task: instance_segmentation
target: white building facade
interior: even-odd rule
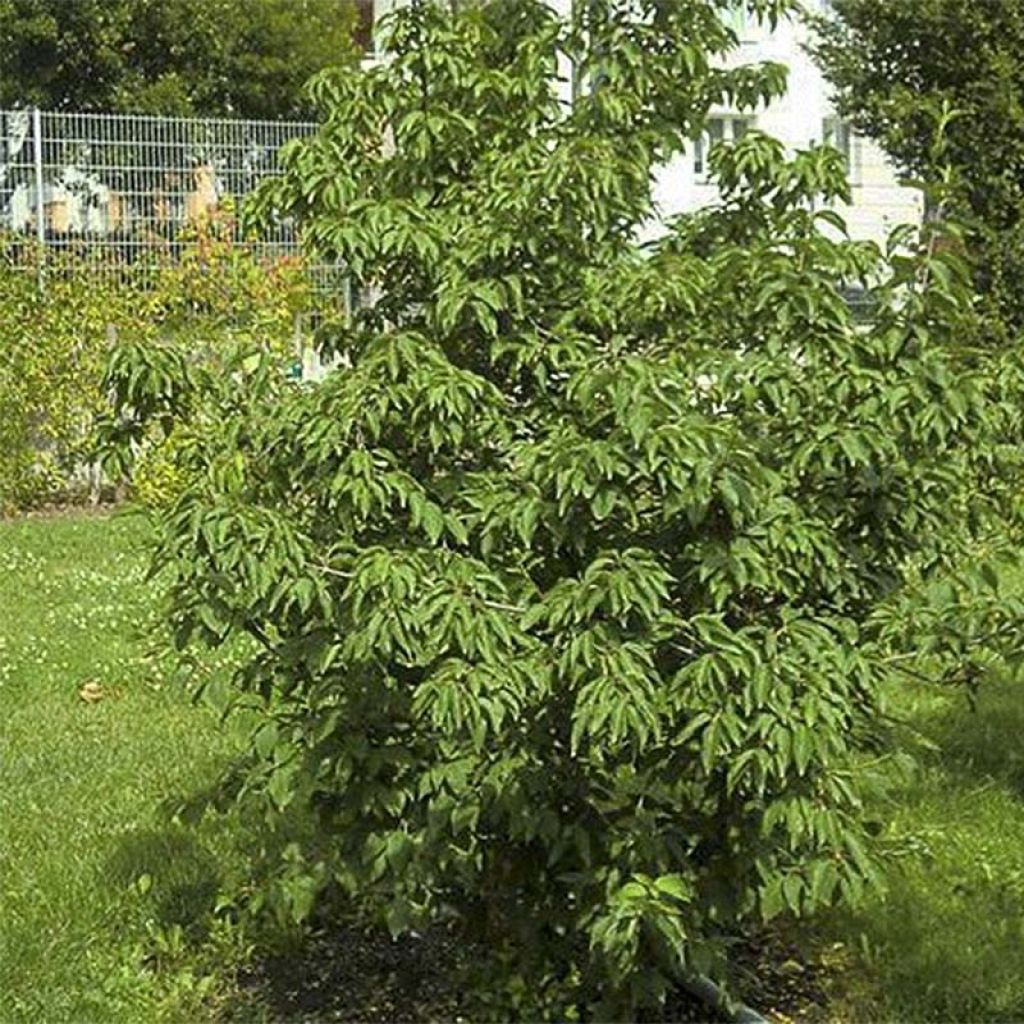
[[[919,223],[924,210],[920,192],[900,184],[894,167],[875,142],[858,134],[837,117],[830,99],[830,87],[805,48],[811,31],[804,21],[792,20],[780,23],[774,30],[737,11],[731,21],[741,41],[730,62],[737,64],[771,61],[783,64],[789,69],[787,94],[757,112],[720,108],[712,111],[703,140],[698,140],[687,154],[672,161],[659,176],[655,192],[664,214],[696,209],[715,201],[716,189],[706,179],[706,152],[712,142],[733,139],[753,127],[779,139],[791,152],[827,141],[847,156],[853,203],[837,210],[845,219],[852,237],[882,242],[893,228],[904,223]],[[829,0],[818,0],[824,8]]]
[[[788,67],[788,93],[765,108],[755,111],[718,108],[712,111],[703,138],[694,141],[688,152],[667,164],[658,175],[654,191],[663,217],[697,209],[715,202],[717,191],[707,178],[707,153],[714,142],[731,141],[753,127],[779,139],[791,152],[826,141],[840,149],[847,158],[853,203],[836,211],[845,218],[851,237],[883,242],[892,229],[903,223],[919,223],[923,214],[923,202],[919,191],[901,185],[891,163],[874,141],[858,135],[837,117],[830,99],[830,87],[804,47],[810,38],[810,27],[801,19],[786,20],[773,29],[748,15],[738,8],[727,16],[741,43],[730,57],[730,64],[749,64],[772,60]],[[374,0],[374,21],[404,0]],[[574,0],[548,0],[552,7],[568,14]],[[827,12],[830,0],[807,0],[808,5]]]

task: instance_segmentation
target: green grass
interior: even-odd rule
[[[889,896],[831,928],[830,938],[841,940],[852,953],[853,963],[843,977],[831,1016],[842,1021],[950,1022],[1024,1021],[1024,693],[1019,684],[995,681],[982,688],[976,712],[962,698],[916,686],[906,692],[902,701],[913,722],[939,746],[880,804],[888,834],[906,851],[888,869]]]
[[[123,518],[77,517],[0,523],[0,1021],[67,1022],[190,1020],[223,983],[223,966],[205,968],[197,949],[217,947],[216,959],[226,966],[232,958],[232,934],[203,932],[210,908],[238,854],[229,830],[207,823],[195,829],[176,824],[159,808],[169,798],[188,795],[208,783],[231,755],[237,743],[166,677],[165,665],[146,656],[148,645],[141,634],[151,613],[152,590],[143,580],[142,524]],[[79,688],[90,679],[100,684],[107,696],[91,706],[78,698]]]

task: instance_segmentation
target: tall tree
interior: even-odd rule
[[[358,52],[357,40],[365,41],[370,5],[362,0],[59,0],[0,0],[0,106],[38,106],[82,111],[111,110],[180,115],[224,115],[264,118],[296,117],[310,112],[301,89],[308,77],[327,66],[351,61]]]
[[[1024,277],[1017,268],[1024,263],[1024,15],[1024,5],[1015,0],[833,0],[831,16],[816,20],[820,35],[814,51],[836,89],[839,108],[865,133],[875,138],[905,171],[916,178],[933,178],[937,172],[934,146],[937,120],[944,105],[958,112],[946,129],[941,161],[953,169],[962,209],[976,219],[973,241],[982,288],[998,298],[1001,309],[1015,323],[1024,319]]]

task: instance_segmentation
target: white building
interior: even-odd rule
[[[846,154],[854,202],[841,210],[853,238],[883,241],[891,229],[902,223],[919,223],[924,208],[919,191],[900,186],[894,169],[876,143],[855,133],[837,117],[830,101],[828,84],[804,47],[811,31],[803,21],[793,20],[781,23],[773,30],[737,10],[729,18],[741,42],[730,58],[730,65],[774,61],[789,67],[789,92],[766,108],[755,111],[741,111],[722,108],[712,111],[704,138],[696,141],[687,153],[668,164],[658,176],[655,193],[663,216],[707,206],[715,200],[717,190],[706,181],[706,155],[711,142],[735,139],[749,128],[757,128],[781,140],[791,152],[827,140]],[[375,21],[403,0],[374,0]],[[553,7],[568,13],[573,0],[549,0]],[[808,4],[827,10],[830,0],[807,0]]]
[[[826,140],[846,154],[854,203],[838,211],[845,217],[852,237],[882,241],[893,228],[902,223],[918,223],[924,208],[919,191],[899,185],[895,170],[876,143],[853,132],[849,125],[838,119],[830,100],[830,87],[804,47],[811,31],[803,21],[782,22],[774,31],[737,11],[731,21],[741,41],[730,62],[740,64],[773,61],[786,65],[789,70],[787,94],[759,111],[713,110],[704,139],[695,144],[687,154],[674,160],[658,178],[656,193],[663,211],[669,213],[698,208],[715,200],[715,190],[705,177],[706,152],[710,142],[733,139],[752,126],[781,140],[791,152]],[[817,0],[824,8],[829,0]]]

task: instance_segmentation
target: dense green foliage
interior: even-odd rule
[[[1017,0],[992,0],[983,4],[965,0],[834,0],[833,15],[819,21],[820,39],[815,50],[836,90],[839,107],[862,130],[878,140],[904,171],[917,179],[934,180],[937,174],[934,146],[936,123],[944,106],[958,113],[948,125],[941,160],[956,172],[958,199],[977,221],[972,240],[979,266],[979,282],[997,298],[1002,309],[1016,323],[1024,318],[1024,223],[1024,63],[1020,57],[1024,43],[1024,9]]]
[[[226,115],[257,118],[295,117],[309,113],[301,89],[307,77],[325,67],[354,59],[354,35],[360,23],[360,5],[354,0],[51,0],[0,0],[0,107],[35,105],[50,109],[111,110],[170,115]]]
[[[959,616],[964,592],[976,600],[960,646],[927,648],[929,658],[960,657],[1008,608],[970,580],[933,592],[928,578],[981,536],[1016,484],[1014,459],[995,444],[1020,435],[1019,368],[1008,353],[980,353],[967,273],[935,225],[899,234],[888,251],[846,240],[829,206],[848,196],[839,153],[824,147],[786,158],[780,145],[756,132],[711,156],[723,203],[675,223],[660,241],[638,249],[636,231],[652,214],[651,172],[689,140],[716,101],[752,105],[783,87],[775,66],[722,69],[716,60],[735,43],[714,0],[581,4],[582,23],[562,23],[542,4],[519,0],[460,11],[416,4],[395,16],[386,67],[321,75],[311,88],[325,115],[321,133],[286,150],[284,176],[264,189],[264,207],[296,215],[320,257],[343,260],[377,299],[320,338],[347,366],[310,391],[252,365],[243,387],[139,352],[120,352],[110,374],[128,432],[152,419],[201,409],[219,427],[195,452],[194,483],[164,517],[156,564],[169,581],[170,617],[180,643],[222,644],[241,632],[261,649],[213,699],[263,709],[241,795],[275,824],[284,812],[316,815],[317,839],[291,847],[277,885],[259,894],[302,920],[323,889],[342,895],[351,911],[401,931],[444,920],[482,936],[497,965],[476,980],[481,992],[532,1019],[590,1012],[621,1017],[660,998],[681,972],[714,968],[741,923],[857,900],[875,874],[859,789],[859,759],[881,741],[883,688],[937,622]],[[856,281],[871,283],[878,308],[871,324],[854,324],[841,290]],[[564,103],[556,76],[574,63],[579,100]],[[784,14],[786,0],[751,3],[764,16]]]

